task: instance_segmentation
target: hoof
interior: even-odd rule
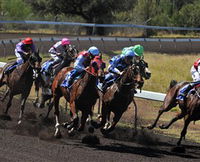
[[[162,129],[166,129],[168,128],[164,125],[160,125],[159,128]]]
[[[91,125],[88,129],[89,134],[90,133],[94,133],[94,129]]]
[[[22,122],[22,120],[19,120],[18,123],[19,126]]]
[[[145,128],[152,129],[155,127],[151,125],[149,126],[148,126]]]
[[[75,135],[75,129],[73,127],[72,129],[68,131],[68,135],[71,137]]]
[[[108,131],[105,129],[103,128],[100,130],[103,135],[108,135]]]
[[[62,138],[61,132],[59,131],[57,132],[55,132],[54,137],[58,139],[61,138]]]

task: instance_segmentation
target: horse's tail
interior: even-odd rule
[[[175,86],[178,82],[175,80],[171,80],[170,82],[169,89]]]

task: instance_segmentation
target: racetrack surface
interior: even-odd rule
[[[94,135],[100,140],[100,144],[94,145],[90,145],[82,143],[82,139],[87,135],[87,131],[79,133],[73,137],[69,137],[65,129],[62,129],[62,133],[63,137],[60,139],[53,138],[54,130],[54,125],[53,112],[52,112],[48,121],[44,122],[41,117],[46,114],[46,109],[35,109],[30,102],[26,104],[25,117],[21,126],[17,125],[17,120],[19,112],[18,106],[20,102],[15,98],[9,113],[13,120],[9,121],[0,119],[0,161],[4,162],[11,161],[18,161],[22,162],[33,161],[41,162],[48,161],[74,161],[116,161],[163,161],[199,161],[200,155],[200,145],[189,141],[183,141],[183,145],[186,149],[185,153],[172,152],[172,150],[176,144],[177,139],[172,138],[158,134],[154,134],[154,131],[143,129],[138,130],[137,135],[132,136],[133,132],[132,129],[126,129],[118,127],[116,129],[109,137],[103,137],[101,133],[96,129]],[[0,103],[1,109],[5,108],[5,103]],[[62,120],[64,121],[65,116],[63,113]]]

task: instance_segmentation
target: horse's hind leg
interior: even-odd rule
[[[173,123],[182,118],[187,114],[182,111],[181,113],[180,113],[170,121],[167,125],[164,125],[158,126],[162,129],[168,129]]]
[[[0,100],[3,102],[8,95],[10,90],[8,89],[10,88],[8,88],[5,93],[4,95]]]
[[[168,103],[164,101],[163,105],[161,106],[159,111],[158,112],[157,118],[156,119],[153,124],[147,127],[149,129],[153,129],[156,125],[161,115],[165,112],[167,112],[177,105],[175,102],[175,101],[169,104],[166,104]]]
[[[9,90],[9,92],[10,94],[9,95],[9,100],[7,104],[6,109],[4,112],[4,114],[7,114],[9,109],[12,104],[13,94],[11,94]]]
[[[191,121],[191,119],[190,119],[189,115],[188,115],[184,122],[184,128],[182,130],[181,135],[178,142],[177,143],[178,146],[180,146],[183,136],[184,138],[187,132],[187,127],[188,129],[189,124]]]
[[[82,111],[81,121],[80,125],[78,129],[78,131],[83,131],[85,126],[86,121],[88,117],[88,114],[90,114],[86,111]]]

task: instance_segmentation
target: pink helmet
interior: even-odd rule
[[[71,44],[70,40],[67,38],[63,38],[61,42],[62,45],[67,45]]]

